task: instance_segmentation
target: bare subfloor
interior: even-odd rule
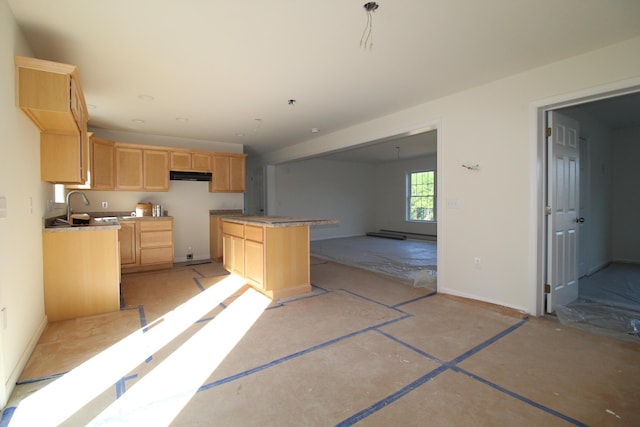
[[[565,327],[550,318],[529,318],[508,309],[433,293],[429,289],[409,287],[385,276],[313,258],[311,276],[315,291],[308,297],[272,302],[232,280],[217,263],[185,266],[165,271],[123,275],[123,309],[116,313],[50,324],[31,358],[3,416],[3,425],[114,425],[325,426],[340,425],[465,426],[640,425],[640,345]]]

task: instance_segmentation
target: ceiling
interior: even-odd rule
[[[244,144],[246,153],[261,154],[292,145],[487,82],[640,35],[640,0],[381,0],[372,15],[371,46],[360,46],[368,17],[362,0],[325,0],[319,3],[301,0],[242,1],[164,0],[7,0],[36,57],[78,66],[90,116],[89,127],[202,140]]]

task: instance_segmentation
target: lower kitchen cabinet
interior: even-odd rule
[[[173,235],[173,218],[169,217],[119,221],[122,227],[120,231],[121,262],[122,272],[127,272],[151,270],[173,267],[174,256]]]
[[[45,312],[50,322],[70,319],[104,313],[118,311],[120,306],[119,286],[120,282],[120,269],[118,243],[118,230],[114,228],[99,230],[77,230],[43,233],[43,263],[45,302]]]
[[[309,260],[309,225],[276,227],[231,222],[223,219],[223,262],[225,269],[245,279],[247,283],[273,299],[284,298],[309,292],[311,290]]]
[[[137,221],[120,221],[121,229],[119,230],[120,250],[120,262],[123,267],[127,265],[135,265],[137,262],[137,245],[136,241],[137,231]]]
[[[242,225],[223,222],[223,264],[225,269],[240,276],[244,276],[245,265],[244,256],[244,228]]]

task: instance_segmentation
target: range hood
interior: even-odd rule
[[[197,172],[175,171],[170,171],[170,180],[195,181],[212,181],[212,172]]]

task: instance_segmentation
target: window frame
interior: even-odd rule
[[[422,169],[420,170],[412,170],[406,172],[405,199],[405,219],[407,222],[424,223],[437,223],[437,182],[436,184],[437,174],[434,169]],[[433,219],[411,219],[411,203],[413,197],[431,197],[433,201],[433,207],[432,212]],[[433,176],[433,191],[431,195],[423,196],[413,196],[411,190],[413,176],[419,173],[431,173]]]

